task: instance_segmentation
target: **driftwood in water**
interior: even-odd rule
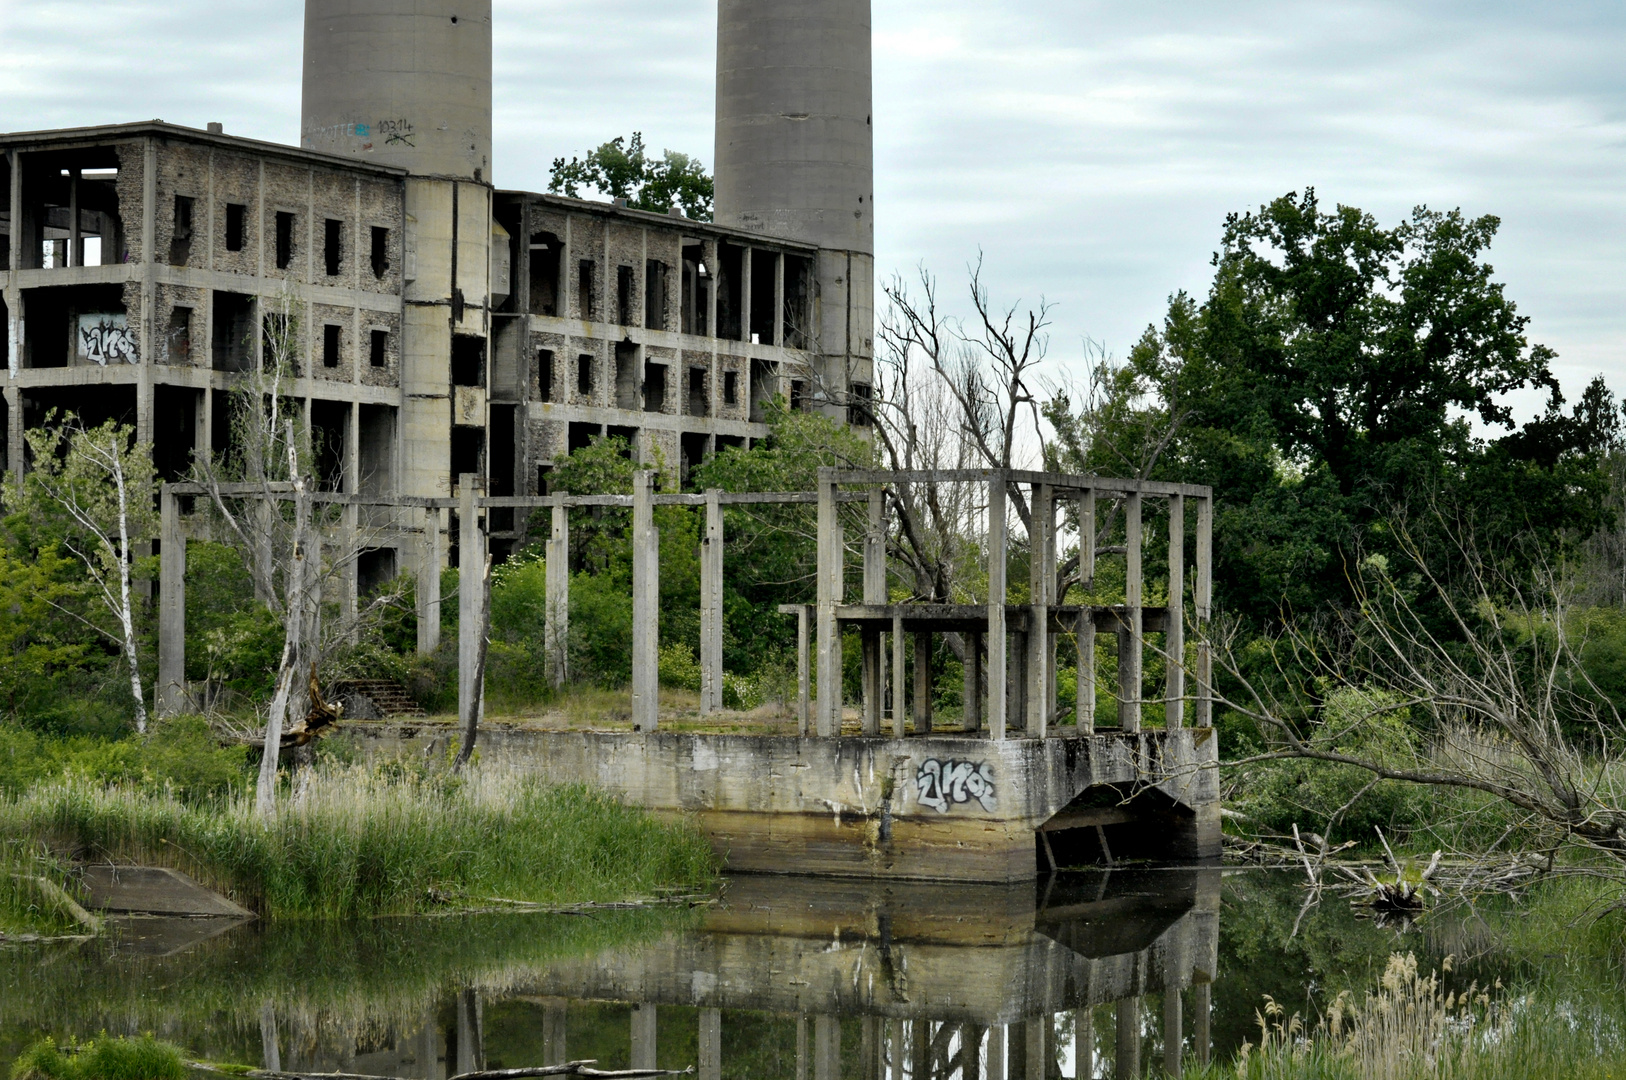
[[[557,1065],[471,1072],[452,1077],[451,1080],[524,1080],[535,1077],[581,1077],[602,1080],[646,1080],[659,1077],[691,1075],[695,1072],[692,1067],[681,1070],[642,1069],[603,1071],[592,1068],[597,1059],[587,1059]],[[397,1078],[363,1074],[335,1073],[298,1073],[263,1070],[250,1070],[245,1075],[265,1080],[399,1080]],[[211,1071],[219,1071],[204,1063],[193,1063],[199,1068]]]

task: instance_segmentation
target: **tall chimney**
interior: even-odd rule
[[[492,0],[451,0],[442,4],[417,0],[306,0],[301,146],[406,168],[419,175],[491,181],[492,105]]]
[[[874,254],[871,38],[870,0],[719,0],[715,164],[715,215],[717,222],[817,244],[826,248]]]

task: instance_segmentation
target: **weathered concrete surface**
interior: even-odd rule
[[[241,919],[253,917],[253,913],[203,886],[176,870],[158,867],[118,866],[104,864],[87,866],[82,870],[82,881],[88,897],[87,907],[111,912],[185,916],[221,916]]]
[[[1216,970],[1220,871],[1213,868],[1100,872],[1077,875],[1040,898],[1031,883],[988,886],[867,883],[763,876],[735,878],[699,932],[555,964],[514,989],[548,997],[623,1001],[807,1015],[868,1015],[998,1024],[1211,981]]]
[[[1035,878],[1043,855],[1035,834],[1041,825],[1078,821],[1077,833],[1105,820],[1139,853],[1186,861],[1219,857],[1219,810],[1214,732],[1206,728],[1067,738],[989,740],[945,735],[894,739],[851,737],[827,738],[534,730],[490,724],[480,733],[483,758],[533,773],[551,783],[592,783],[648,810],[693,814],[733,871],[824,874],[922,880],[1004,882]],[[373,756],[415,754],[448,730],[438,725],[351,724]]]

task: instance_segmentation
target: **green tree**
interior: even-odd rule
[[[25,432],[34,467],[20,481],[11,480],[8,501],[36,523],[42,535],[54,540],[82,564],[93,598],[85,613],[86,622],[119,648],[127,665],[137,731],[145,733],[147,716],[139,653],[139,602],[131,586],[137,571],[137,545],[156,534],[158,524],[154,508],[157,480],[149,444],[138,441],[133,430],[112,420],[88,430],[74,418],[61,419],[53,410],[43,427]]]
[[[634,132],[630,141],[620,135],[581,157],[555,158],[551,169],[549,191],[576,198],[585,186],[613,199],[626,199],[632,208],[664,214],[677,205],[691,220],[712,220],[713,180],[699,160],[677,151],[664,150],[658,159],[646,154],[641,133]]]
[[[1122,366],[1100,365],[1093,397],[1079,404],[1059,395],[1046,410],[1057,433],[1049,456],[1063,468],[1117,472],[1135,462],[1152,478],[1207,483],[1216,488],[1216,589],[1225,608],[1257,619],[1351,601],[1350,568],[1367,552],[1403,558],[1386,523],[1444,506],[1488,548],[1506,551],[1530,536],[1556,546],[1568,535],[1588,535],[1599,526],[1605,482],[1598,459],[1615,435],[1614,400],[1600,379],[1568,414],[1551,369],[1552,349],[1528,341],[1527,323],[1483,259],[1500,221],[1420,208],[1391,229],[1354,207],[1323,211],[1313,191],[1286,195],[1252,213],[1227,217],[1210,294],[1201,305],[1183,292],[1172,297],[1162,327],[1149,327]],[[1546,387],[1551,398],[1545,415],[1517,429],[1503,397],[1512,390]],[[1443,556],[1450,537],[1438,530],[1421,538],[1424,554]]]

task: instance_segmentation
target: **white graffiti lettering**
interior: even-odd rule
[[[103,366],[113,363],[138,363],[138,346],[134,335],[128,327],[125,314],[103,314],[99,315],[80,315],[78,322],[78,354],[81,359]]]
[[[997,806],[995,787],[990,767],[987,763],[974,763],[965,761],[926,759],[918,767],[915,781],[920,804],[936,809],[940,813],[947,813],[951,805],[965,803],[975,799],[985,811],[994,812]]]

